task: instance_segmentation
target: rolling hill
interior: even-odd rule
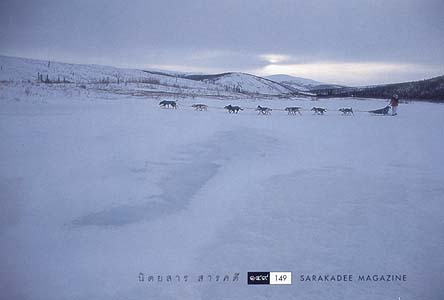
[[[323,84],[325,84],[311,79],[310,79],[298,77],[282,74],[278,74],[276,75],[272,75],[264,77],[266,78],[279,83],[287,87],[296,91],[308,91],[311,89]]]
[[[294,90],[289,88],[284,85],[274,81],[261,77],[245,73],[237,72],[230,72],[226,73],[211,75],[189,75],[184,77],[189,79],[218,85],[226,87],[234,91],[239,92],[244,92],[264,94],[273,94],[277,95],[282,94],[289,94],[294,92]]]
[[[150,90],[180,94],[206,94],[229,95],[233,94],[279,96],[291,94],[295,91],[279,83],[268,79],[245,73],[227,73],[211,75],[201,75],[153,70],[145,70],[118,68],[109,66],[96,65],[74,64],[5,56],[0,56],[0,81],[7,82],[32,82],[55,83],[96,84],[115,84],[128,86],[132,84],[149,84]],[[144,88],[139,86],[139,90]]]

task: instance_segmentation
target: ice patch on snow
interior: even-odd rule
[[[217,165],[207,161],[202,162],[196,161],[189,164],[176,166],[167,177],[161,180],[160,185],[162,191],[162,195],[150,197],[150,202],[134,205],[130,205],[126,204],[112,207],[112,208],[90,214],[79,218],[73,221],[74,225],[86,226],[90,225],[103,226],[121,226],[142,221],[155,219],[178,211],[185,208],[189,203],[193,196],[217,171]],[[137,173],[147,171],[144,169],[131,169]]]

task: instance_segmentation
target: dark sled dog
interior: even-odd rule
[[[322,108],[314,107],[310,110],[314,112],[314,114],[319,115],[323,115],[326,111],[326,109]]]
[[[197,111],[207,111],[208,107],[207,105],[203,104],[193,104],[192,106],[195,110],[195,111],[199,110]]]
[[[353,109],[351,107],[349,108],[340,108],[339,111],[342,112],[343,115],[354,115]]]
[[[170,107],[176,109],[177,107],[177,103],[174,101],[162,100],[164,101],[159,102],[159,106],[161,106],[163,108],[168,108]]]
[[[258,114],[267,115],[271,115],[271,113],[272,109],[267,107],[261,107],[260,105],[254,110],[258,111]]]
[[[228,110],[229,113],[236,113],[236,115],[239,111],[239,110],[243,111],[243,109],[241,107],[237,106],[232,106],[231,104],[224,107],[224,108]]]
[[[303,108],[299,107],[286,107],[285,110],[286,111],[288,112],[288,115],[294,115],[298,114],[301,115],[301,109]]]

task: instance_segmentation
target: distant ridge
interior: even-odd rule
[[[428,79],[417,81],[389,84],[378,85],[367,87],[347,87],[333,88],[329,87],[312,89],[311,91],[319,96],[350,97],[351,96],[373,98],[389,98],[394,94],[398,94],[400,98],[409,99],[437,100],[444,103],[444,75]]]

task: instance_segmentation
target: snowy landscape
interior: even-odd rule
[[[35,89],[39,89],[43,82],[55,89],[84,90],[99,92],[136,96],[166,97],[173,96],[180,97],[187,96],[191,97],[200,96],[231,98],[258,96],[286,96],[299,90],[265,78],[243,73],[228,73],[208,76],[166,71],[126,69],[96,65],[80,65],[38,60],[9,57],[0,55],[0,64],[2,69],[0,73],[0,82],[12,84],[19,82],[24,82],[29,84],[38,83]],[[300,83],[301,92],[304,93],[311,82],[306,85]]]
[[[401,103],[397,116],[373,116],[366,111],[387,106],[388,100],[349,98],[318,99],[305,92],[319,81],[281,77],[264,78],[244,73],[230,73],[209,77],[177,72],[125,69],[94,65],[82,65],[0,56],[0,189],[1,299],[316,299],[443,299],[444,243],[443,177],[444,104],[420,102]],[[247,271],[292,271],[293,284],[288,286],[247,286]],[[300,281],[301,275],[353,274],[353,282]],[[358,280],[358,275],[406,275],[406,281]],[[189,282],[166,282],[167,275],[189,275]],[[162,100],[177,101],[177,109],[160,108],[158,104]],[[239,114],[229,114],[223,107],[229,104],[243,107]],[[301,115],[287,115],[285,107],[302,107]],[[273,109],[270,115],[259,115],[255,109],[259,105]],[[343,116],[337,109],[352,106],[355,115]],[[315,106],[328,109],[324,115],[314,115],[310,109]],[[197,103],[208,105],[208,111],[196,111],[190,106]],[[156,282],[140,281],[140,274],[155,276]],[[215,275],[230,275],[230,282],[216,281]],[[196,279],[201,273],[206,277],[202,283]],[[233,281],[234,273],[239,273],[239,281]]]

